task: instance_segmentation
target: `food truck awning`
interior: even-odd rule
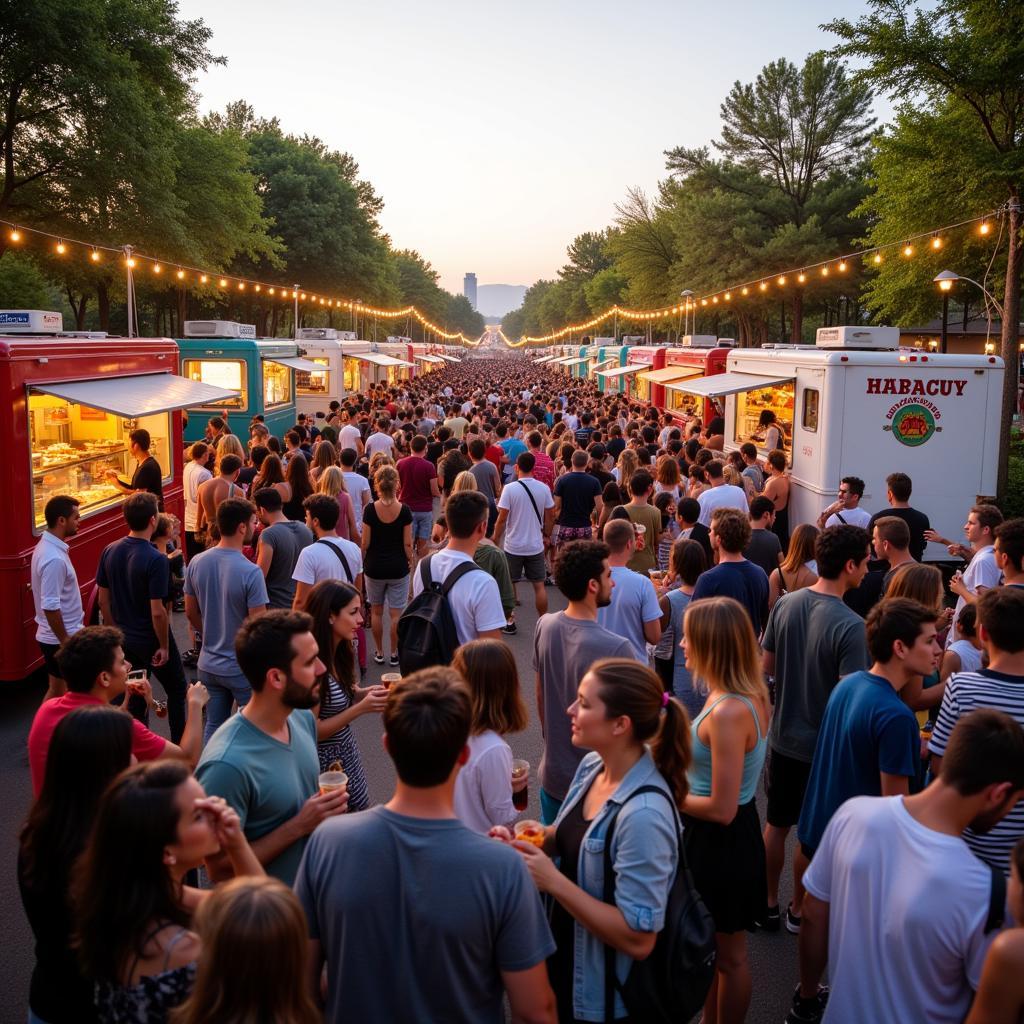
[[[415,364],[386,355],[379,353],[368,353],[360,353],[355,356],[358,359],[375,365],[387,367],[401,366],[404,367],[413,367]]]
[[[557,360],[553,365],[559,365],[567,367],[587,362],[590,358],[587,356],[574,356]]]
[[[415,358],[428,363],[434,363],[443,364],[444,360],[437,356],[430,354],[416,354]]]
[[[646,371],[640,374],[640,379],[659,384],[667,384],[694,377],[701,376],[703,371],[699,367],[676,365],[655,370]]]
[[[646,364],[628,364],[630,365],[617,367],[610,370],[599,370],[598,375],[604,378],[612,378],[623,377],[630,374],[638,372]]]
[[[303,371],[308,373],[324,371],[325,366],[308,360],[297,357],[279,356],[264,356],[264,361],[273,363],[285,366],[297,371]]]
[[[594,365],[590,370],[600,372],[601,368],[608,366],[616,361],[615,357],[602,360]]]
[[[761,387],[770,387],[795,379],[793,374],[782,376],[767,376],[737,372],[728,372],[674,383],[666,383],[666,388],[704,397],[718,397],[737,393]]]
[[[534,364],[540,364],[554,360],[558,357],[554,355],[547,355],[540,357],[533,360]]]
[[[139,375],[57,383],[31,383],[33,390],[76,404],[93,408],[127,418],[137,418],[177,409],[207,406],[238,397],[240,393],[167,373],[152,373]]]
[[[448,362],[457,363],[461,363],[462,359],[448,355],[443,354],[439,354],[440,359]]]

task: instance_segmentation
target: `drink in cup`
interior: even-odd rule
[[[512,763],[512,797],[515,810],[525,810],[528,804],[528,790],[530,766],[528,761],[521,759],[515,759]]]
[[[381,684],[386,688],[390,689],[392,685],[399,683],[401,681],[402,677],[401,673],[384,673],[381,677]]]
[[[636,548],[641,551],[645,546],[646,526],[638,523],[634,525],[636,536]]]
[[[516,840],[530,843],[542,849],[545,841],[545,830],[542,824],[533,820],[524,820],[517,823],[514,827],[514,834]]]
[[[348,776],[344,771],[338,770],[329,770],[319,774],[319,790],[321,795],[338,790],[346,786],[348,781]]]
[[[649,571],[649,577],[656,587],[661,587],[663,584],[667,574],[664,570],[653,569]]]

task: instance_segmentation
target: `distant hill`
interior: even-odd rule
[[[483,284],[478,286],[477,293],[477,310],[486,317],[501,317],[520,306],[528,286],[499,284]]]

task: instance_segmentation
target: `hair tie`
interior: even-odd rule
[[[668,707],[670,700],[670,695],[668,692],[664,692],[662,696],[662,707],[663,709]]]

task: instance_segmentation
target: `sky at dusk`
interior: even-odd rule
[[[652,0],[521,0],[517,3],[404,0],[274,3],[263,0],[180,0],[181,17],[202,17],[213,30],[212,50],[229,61],[200,77],[198,91],[203,112],[243,98],[262,116],[278,116],[286,133],[319,135],[332,148],[350,151],[385,202],[382,223],[396,247],[416,249],[439,270],[443,287],[461,293],[463,272],[476,271],[480,283],[528,284],[556,273],[573,236],[611,223],[615,205],[632,185],[652,191],[664,173],[663,151],[677,145],[704,145],[719,134],[719,104],[735,80],[752,81],[762,65],[783,55],[798,63],[810,52],[835,43],[817,25],[834,16],[856,17],[867,8],[863,0],[835,0],[826,7],[786,0],[769,4],[740,0],[701,4]]]

